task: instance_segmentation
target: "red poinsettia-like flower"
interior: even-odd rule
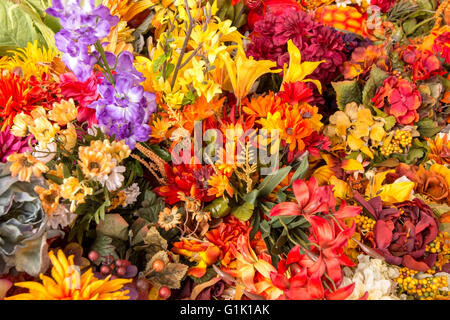
[[[214,170],[210,166],[192,165],[187,165],[183,164],[171,166],[167,164],[165,166],[165,170],[168,177],[168,184],[154,189],[155,193],[165,198],[165,202],[169,204],[174,204],[180,200],[179,192],[189,197],[193,197],[201,201],[206,202],[214,200],[217,196],[213,195],[208,195],[208,190],[209,188],[208,181]]]
[[[414,84],[405,79],[401,79],[394,76],[391,76],[385,80],[382,87],[378,88],[376,94],[372,100],[377,108],[384,108],[385,112],[390,115],[393,115],[399,123],[406,125],[413,124],[419,120],[419,115],[416,110],[421,106],[422,100],[420,93]]]
[[[432,77],[443,73],[442,66],[440,61],[435,54],[429,51],[420,51],[415,49],[414,47],[410,46],[405,51],[402,56],[404,61],[412,66],[412,73],[414,81],[423,80],[427,80]]]
[[[304,103],[309,103],[314,102],[313,91],[308,83],[298,81],[293,83],[287,82],[282,84],[282,90],[277,93],[277,97],[281,98],[283,103],[288,103],[292,105]]]

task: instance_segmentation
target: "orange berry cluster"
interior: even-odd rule
[[[436,238],[431,243],[426,246],[426,252],[432,253],[436,253],[438,254],[436,263],[435,264],[436,268],[440,268],[444,265],[450,262],[450,234],[447,232],[440,232]]]
[[[368,231],[372,231],[375,225],[376,221],[373,219],[366,216],[360,215],[359,215],[355,217],[355,223],[360,229]]]
[[[380,150],[381,154],[387,157],[393,153],[402,153],[404,152],[404,148],[412,146],[411,145],[412,139],[411,132],[409,131],[402,131],[397,129],[395,132],[394,136],[392,139],[388,144],[381,146]]]
[[[400,276],[393,280],[398,283],[400,291],[404,293],[417,299],[424,300],[433,300],[439,298],[444,298],[448,296],[448,291],[440,290],[448,285],[446,276],[442,276],[440,277],[434,276],[421,279],[417,279],[415,276],[417,275],[418,271],[412,270],[405,267],[399,269]]]

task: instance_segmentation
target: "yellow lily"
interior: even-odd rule
[[[248,94],[256,80],[266,73],[276,73],[280,71],[279,69],[275,70],[270,69],[276,66],[276,63],[269,60],[254,60],[253,57],[247,58],[245,53],[242,47],[238,47],[237,54],[233,60],[228,52],[224,51],[219,54],[224,63],[228,73],[228,76],[232,85],[235,96],[240,100]]]
[[[290,58],[289,67],[285,64],[283,70],[284,68],[284,74],[283,83],[290,82],[295,82],[299,81],[306,82],[313,82],[317,87],[320,93],[322,92],[322,87],[320,81],[313,79],[305,79],[305,77],[313,73],[316,68],[322,63],[326,61],[324,60],[313,62],[301,62],[301,54],[299,49],[293,44],[292,40],[289,40],[287,44],[288,44],[288,50]]]

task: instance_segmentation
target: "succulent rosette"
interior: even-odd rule
[[[33,189],[37,185],[41,184],[40,180],[33,178],[30,183],[22,182],[16,177],[12,177],[9,170],[9,163],[0,165],[0,274],[7,273],[10,268],[14,266],[19,271],[24,271],[31,275],[35,276],[47,268],[48,263],[46,243],[46,235],[45,230],[47,218],[43,210],[38,196]]]

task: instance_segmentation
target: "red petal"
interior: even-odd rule
[[[280,203],[273,207],[270,213],[270,216],[286,216],[301,215],[301,212],[302,213],[298,204],[291,202],[282,202],[284,203]]]
[[[392,235],[393,226],[387,223],[386,221],[382,220],[378,220],[375,225],[374,230],[375,239],[377,246],[377,248],[384,249],[388,247],[392,241],[393,233]]]
[[[308,186],[304,181],[299,179],[300,180],[296,180],[293,184],[293,191],[295,195],[295,197],[300,207],[301,208],[305,207],[308,202],[309,202],[310,194],[308,187]]]
[[[349,285],[341,288],[333,292],[326,293],[325,295],[328,300],[344,300],[349,296],[350,296],[354,289],[355,285],[354,283],[353,283]]]

